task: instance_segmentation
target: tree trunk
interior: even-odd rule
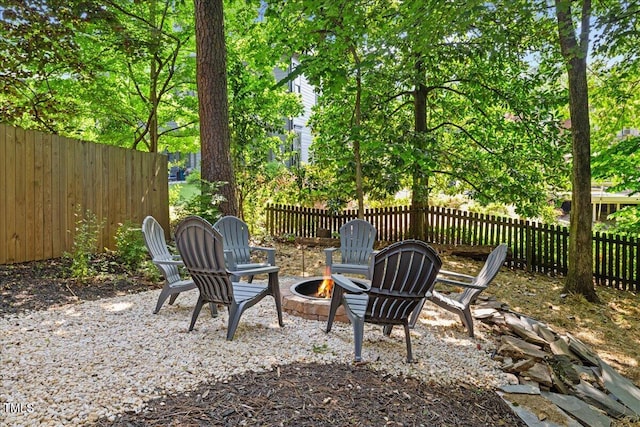
[[[584,0],[582,8],[582,18],[580,40],[576,40],[575,30],[571,15],[571,2],[567,0],[556,0],[556,13],[561,51],[567,67],[569,91],[569,101],[571,124],[573,165],[572,172],[572,200],[570,224],[568,273],[565,282],[565,292],[583,294],[588,301],[597,302],[598,298],[595,291],[593,279],[592,215],[591,194],[590,143],[590,124],[587,79],[587,61],[591,6],[590,0]]]
[[[428,206],[428,172],[423,170],[419,166],[415,166],[413,171],[412,188],[412,197],[411,201],[412,209],[410,227],[410,234],[412,238],[419,239],[424,239],[426,224],[426,218],[425,211]],[[417,81],[414,93],[414,128],[417,140],[422,141],[422,136],[427,132],[427,89],[423,82]],[[417,80],[421,80],[424,75],[423,68],[423,62],[419,59],[415,65],[417,76]]]
[[[149,152],[154,153],[158,153],[158,118],[157,113],[158,109],[157,80],[158,77],[156,60],[158,47],[160,42],[158,32],[156,18],[156,12],[157,0],[151,0],[149,4],[149,19],[151,26],[151,55],[149,75],[150,80],[149,97],[150,115],[148,123],[149,129]]]
[[[195,0],[196,43],[197,61],[197,82],[199,106],[201,152],[202,151],[201,175],[204,180],[211,182],[224,182],[219,191],[226,200],[220,207],[223,215],[237,215],[237,205],[235,191],[235,183],[230,153],[230,139],[226,68],[226,50],[224,30],[223,0]]]
[[[351,134],[356,136],[353,140],[353,145],[355,168],[356,192],[358,207],[358,219],[364,219],[364,196],[362,172],[362,166],[360,145],[361,135],[361,106],[362,84],[362,78],[359,57],[354,47],[351,48],[351,49],[356,67],[356,95],[353,126],[354,126],[357,132]]]

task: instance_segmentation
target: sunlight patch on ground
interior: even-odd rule
[[[119,312],[123,311],[128,310],[133,306],[131,303],[125,302],[118,302],[114,303],[102,304],[100,307],[106,311],[113,312]]]

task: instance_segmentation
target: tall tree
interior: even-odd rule
[[[204,180],[211,182],[220,182],[224,183],[220,188],[220,193],[226,200],[221,204],[220,209],[224,215],[237,215],[238,211],[235,190],[235,183],[230,153],[229,115],[227,93],[226,46],[225,42],[223,0],[195,0],[195,5],[197,68],[197,80],[199,107],[201,148],[202,154],[201,175]]]
[[[558,36],[561,53],[566,65],[568,79],[572,145],[572,200],[569,245],[569,266],[564,288],[567,292],[583,294],[588,301],[594,302],[598,301],[593,280],[592,219],[591,192],[591,163],[589,101],[587,79],[587,58],[589,51],[589,38],[591,26],[591,0],[582,0],[580,9],[576,12],[573,7],[579,2],[568,0],[555,0],[555,8],[558,27]],[[574,24],[574,16],[579,16],[579,25]]]

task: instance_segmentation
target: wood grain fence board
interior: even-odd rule
[[[6,191],[6,230],[5,241],[1,243],[7,247],[7,262],[15,262],[17,258],[15,241],[16,229],[16,141],[15,128],[7,128],[6,132],[7,146],[5,161],[5,175],[7,184]]]
[[[25,225],[26,223],[25,243],[22,248],[21,259],[27,258],[28,248],[31,247],[37,252],[40,245],[41,236],[37,234],[34,226],[35,222],[36,208],[36,193],[42,195],[37,186],[36,175],[35,137],[34,132],[25,131],[25,175],[26,183],[25,206]]]
[[[7,246],[8,240],[7,211],[9,207],[8,195],[9,179],[9,170],[6,164],[6,160],[8,153],[9,145],[7,139],[7,130],[0,127],[0,208],[4,210],[0,216],[0,263],[4,263],[8,262],[8,255]]]
[[[27,237],[26,208],[27,176],[28,171],[27,166],[27,158],[26,133],[24,129],[16,128],[15,137],[16,135],[16,149],[15,166],[16,170],[15,205],[15,215],[16,219],[14,240],[15,248],[15,253],[16,259],[24,259],[26,251]]]
[[[44,135],[39,132],[31,132],[33,137],[34,168],[32,193],[33,191],[33,217],[31,229],[33,230],[34,239],[32,242],[33,248],[32,257],[37,260],[45,259],[45,207],[44,175],[45,167],[45,163],[44,159],[45,155],[45,146]]]

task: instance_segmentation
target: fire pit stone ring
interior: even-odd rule
[[[330,297],[319,297],[315,296],[318,288],[326,278],[322,277],[310,277],[302,279],[291,285],[289,289],[282,289],[282,306],[284,311],[290,314],[310,320],[327,321],[330,303]],[[349,321],[341,305],[337,311],[335,320],[338,321],[348,323]],[[357,279],[352,279],[357,284],[364,288],[366,285]]]

